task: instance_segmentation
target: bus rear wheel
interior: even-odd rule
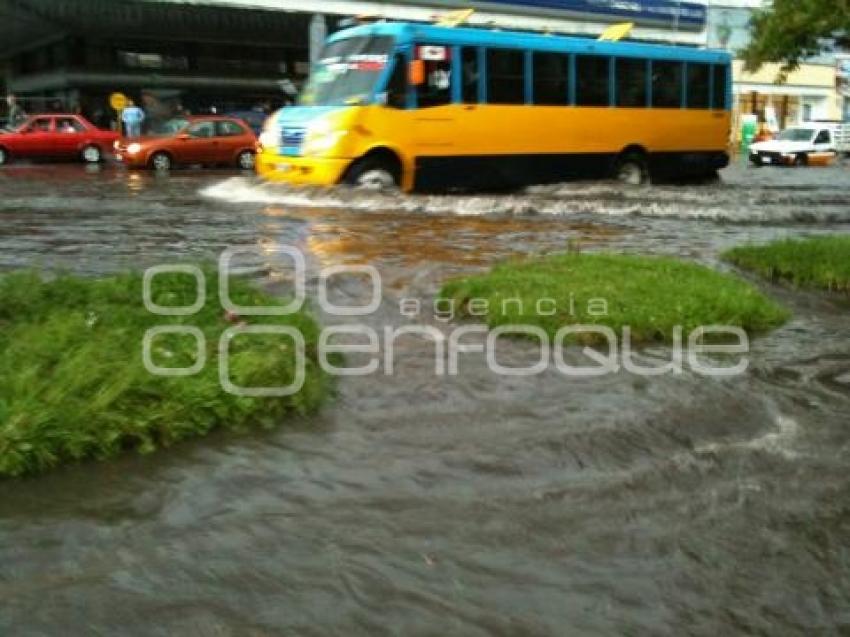
[[[380,157],[367,157],[355,163],[349,171],[344,180],[346,184],[366,190],[379,191],[397,189],[401,183],[396,166]]]
[[[643,154],[636,152],[625,153],[619,157],[615,165],[614,172],[614,176],[616,180],[622,183],[630,185],[643,185],[649,183],[649,171],[646,159]]]

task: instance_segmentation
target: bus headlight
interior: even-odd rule
[[[327,121],[321,121],[309,127],[303,146],[303,153],[306,155],[317,155],[329,152],[347,135],[348,131],[344,130],[336,129]]]
[[[281,132],[273,130],[263,130],[258,139],[259,143],[262,148],[274,148],[279,145]]]
[[[319,135],[310,135],[305,141],[303,149],[304,155],[315,155],[324,153],[331,150],[347,135],[347,131],[335,131]]]

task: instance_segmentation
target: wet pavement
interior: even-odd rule
[[[825,295],[761,286],[795,313],[788,325],[753,342],[751,369],[741,378],[711,381],[688,372],[646,380],[624,374],[570,380],[553,371],[532,378],[496,377],[477,356],[464,356],[457,378],[434,375],[434,343],[414,337],[398,341],[395,374],[342,379],[338,395],[322,413],[266,433],[218,434],[149,456],[62,469],[42,478],[0,484],[0,634],[245,635],[393,634],[534,635],[695,634],[828,635],[850,631],[850,304]],[[442,280],[518,255],[558,251],[570,246],[645,254],[672,254],[722,268],[717,255],[728,246],[783,237],[850,231],[850,166],[790,170],[733,166],[712,186],[633,188],[604,183],[543,187],[512,195],[406,197],[342,191],[293,191],[237,173],[180,171],[168,176],[71,166],[13,166],[0,170],[0,270],[34,266],[94,274],[167,263],[214,260],[226,246],[259,248],[255,276],[273,289],[282,285],[272,254],[277,245],[293,245],[307,252],[312,287],[321,268],[344,263],[375,265],[384,281],[382,306],[367,322],[376,329],[409,324],[397,310],[400,298],[417,298],[427,306]],[[333,297],[357,305],[369,292],[356,280],[338,280]],[[506,364],[527,359],[530,345],[512,341],[499,351]],[[641,351],[640,361],[657,364],[670,357],[666,347]],[[444,333],[453,327],[426,315],[420,320]]]

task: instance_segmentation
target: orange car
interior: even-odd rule
[[[179,164],[233,165],[246,170],[253,169],[255,161],[256,137],[249,127],[239,119],[217,116],[199,116],[172,119],[152,128],[147,136],[136,139],[123,139],[115,142],[114,147],[117,160],[132,168],[150,168],[164,172]]]

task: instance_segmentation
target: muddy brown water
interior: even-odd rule
[[[531,378],[494,376],[479,355],[464,355],[456,378],[434,375],[434,344],[416,337],[398,341],[395,373],[340,380],[338,397],[320,414],[264,433],[218,434],[149,456],[65,468],[38,479],[0,482],[0,635],[197,635],[456,634],[460,635],[839,634],[850,628],[850,305],[824,296],[762,285],[795,313],[788,325],[753,342],[750,370],[733,380],[709,380],[689,372],[644,380],[625,374],[570,380],[553,370]],[[504,196],[395,196],[343,192],[291,191],[236,174],[182,171],[167,177],[71,166],[13,166],[0,170],[0,269],[39,267],[97,274],[166,263],[214,260],[225,246],[258,247],[256,277],[273,287],[282,285],[267,257],[277,245],[294,245],[307,253],[311,291],[322,268],[345,263],[375,265],[384,280],[383,304],[366,322],[375,328],[408,324],[396,305],[401,298],[419,298],[426,306],[442,280],[518,255],[558,251],[566,246],[680,256],[721,268],[718,252],[738,243],[850,230],[850,167],[754,170],[738,165],[724,172],[722,183],[696,187],[623,188],[606,183],[558,185]],[[335,301],[355,305],[368,296],[368,288],[355,279],[339,279],[330,288]],[[511,341],[499,353],[506,365],[527,360],[530,344]],[[664,347],[641,351],[640,361],[657,364],[670,355]],[[445,333],[453,327],[424,315],[422,321]],[[319,313],[326,325],[345,321]]]

